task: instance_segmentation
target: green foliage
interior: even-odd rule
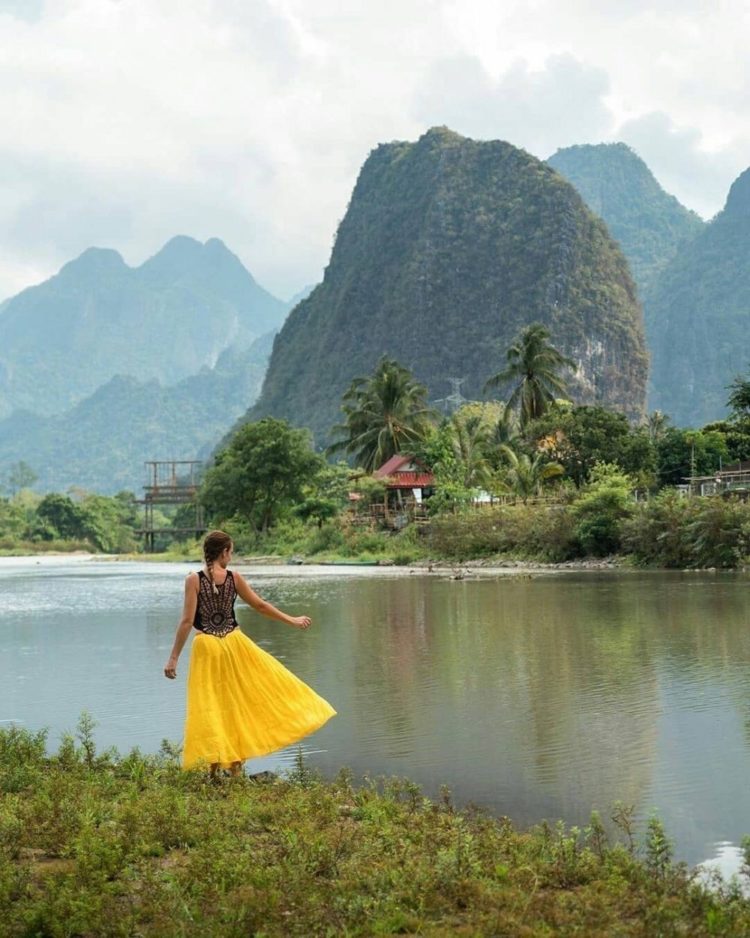
[[[450,390],[448,376],[466,376],[462,394],[479,400],[484,382],[494,373],[521,327],[538,320],[553,333],[556,346],[599,376],[596,387],[572,380],[570,392],[574,399],[612,405],[634,416],[643,408],[647,367],[641,314],[625,259],[602,222],[586,209],[573,187],[542,162],[505,142],[468,140],[444,128],[433,128],[414,143],[397,142],[376,147],[362,168],[321,285],[292,311],[278,336],[261,398],[249,418],[270,414],[310,427],[319,441],[326,440],[342,396],[355,376],[370,373],[383,353],[404,363],[427,388],[431,399],[444,399]]]
[[[618,552],[621,545],[621,530],[623,521],[632,513],[632,479],[616,465],[605,463],[596,463],[590,474],[590,482],[572,507],[575,521],[575,535],[586,555],[604,556]]]
[[[57,538],[84,539],[87,533],[86,516],[83,510],[68,497],[64,495],[51,493],[45,496],[38,505],[36,513],[40,523],[38,530],[40,537],[45,540],[51,540]]]
[[[96,548],[107,553],[124,553],[133,551],[139,546],[136,540],[135,529],[140,525],[138,508],[134,494],[124,491],[110,497],[98,495],[85,495],[80,504],[80,508],[84,516],[85,535]]]
[[[560,375],[566,370],[575,368],[575,362],[566,357],[549,343],[550,331],[540,323],[534,323],[522,330],[506,352],[507,364],[505,368],[487,380],[485,389],[511,387],[505,413],[517,410],[520,429],[524,429],[529,422],[541,418],[555,400],[567,396],[567,385]]]
[[[303,489],[303,500],[294,507],[295,514],[304,520],[314,519],[321,528],[323,523],[336,517],[347,506],[349,492],[352,487],[351,471],[346,463],[341,462],[335,465],[323,465],[317,473]]]
[[[520,504],[467,509],[454,515],[440,515],[431,520],[428,536],[428,545],[432,556],[450,559],[466,560],[500,555],[556,562],[570,559],[578,555],[579,547],[574,534],[574,519],[567,505],[561,504]]]
[[[344,414],[344,422],[333,427],[332,433],[345,436],[329,447],[329,453],[344,452],[353,457],[357,466],[369,472],[375,471],[394,455],[415,448],[424,437],[433,419],[433,413],[426,403],[427,389],[414,380],[412,373],[394,360],[384,356],[369,377],[356,377],[344,395],[341,408]]]
[[[750,381],[738,375],[732,381],[728,389],[730,393],[727,403],[730,410],[730,417],[732,421],[741,421],[750,419]]]
[[[662,822],[658,817],[652,816],[647,823],[646,842],[646,866],[652,875],[662,878],[666,877],[672,869],[673,859],[673,848],[667,836]]]
[[[703,427],[701,432],[706,435],[711,434],[709,438],[719,440],[712,434],[716,433],[721,435],[726,449],[726,458],[724,458],[723,450],[715,445],[714,450],[714,457],[720,454],[724,465],[728,463],[742,462],[750,460],[750,418],[741,418],[733,420],[717,421]],[[708,471],[713,471],[714,467]]]
[[[556,405],[541,419],[530,424],[526,432],[526,439],[535,446],[543,449],[549,457],[562,465],[567,476],[580,486],[586,483],[595,464],[600,462],[614,464],[633,477],[637,487],[648,487],[652,481],[657,459],[647,428],[632,428],[625,415],[597,406],[574,406]]]
[[[743,563],[750,554],[750,505],[738,500],[709,497],[681,498],[673,491],[666,491],[636,506],[630,519],[624,522],[622,534],[623,548],[639,563],[674,568],[715,567],[733,568]]]
[[[564,470],[560,464],[550,460],[545,453],[536,453],[533,457],[523,452],[519,452],[504,444],[499,447],[504,464],[499,474],[499,487],[501,491],[520,497],[525,503],[529,497],[541,495],[545,484],[563,475]]]
[[[660,486],[684,484],[686,480],[694,471],[696,475],[708,475],[719,470],[722,460],[726,462],[729,454],[725,435],[718,430],[711,429],[697,430],[686,430],[669,426],[656,446],[657,472]]]
[[[210,783],[205,773],[180,771],[170,743],[155,757],[138,752],[97,754],[87,730],[81,743],[68,736],[54,756],[45,755],[44,734],[0,727],[0,921],[5,935],[210,935],[225,938],[238,935],[288,936],[405,934],[530,935],[569,934],[639,936],[647,934],[736,936],[750,930],[750,904],[738,891],[701,889],[685,866],[673,864],[667,836],[658,821],[651,820],[641,836],[625,808],[613,811],[633,851],[609,842],[597,817],[584,832],[558,823],[520,832],[507,820],[454,808],[448,795],[433,803],[413,783],[402,779],[360,780],[356,786],[346,770],[330,783],[322,780],[300,756],[288,776],[269,782],[245,777]],[[8,765],[13,771],[11,788],[4,785]]]
[[[435,480],[435,491],[428,503],[431,514],[457,509],[471,502],[481,488],[489,483],[491,472],[488,456],[490,433],[479,415],[475,414],[463,418],[460,411],[436,427],[432,427],[421,444],[415,451],[417,456],[432,473]]]
[[[138,510],[133,493],[122,492],[110,497],[83,493],[76,499],[55,492],[41,497],[21,492],[13,500],[0,499],[0,550],[33,550],[35,545],[44,545],[46,549],[92,549],[110,553],[133,551],[137,545],[135,530],[139,524]]]
[[[323,465],[322,458],[312,450],[310,438],[306,431],[291,428],[286,421],[267,418],[243,425],[234,435],[226,447],[217,454],[214,465],[206,472],[202,485],[200,497],[213,519],[219,523],[236,516],[245,520],[256,532],[266,532],[282,514],[304,498],[304,488],[319,472]]]

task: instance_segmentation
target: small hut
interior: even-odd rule
[[[373,473],[374,477],[384,482],[386,486],[385,507],[385,521],[396,527],[401,527],[410,520],[416,520],[425,516],[424,501],[432,495],[434,490],[434,475],[412,455],[401,453],[393,456]]]

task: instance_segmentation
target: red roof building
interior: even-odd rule
[[[422,489],[432,487],[434,483],[434,475],[428,471],[411,454],[396,454],[372,474],[385,482],[388,489]]]

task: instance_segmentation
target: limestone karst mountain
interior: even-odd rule
[[[65,412],[118,374],[142,381],[157,380],[170,385],[215,364],[223,351],[231,346],[236,351],[247,349],[256,338],[280,326],[289,307],[260,287],[235,255],[217,238],[204,243],[179,235],[138,268],[128,267],[116,251],[92,248],[64,266],[56,276],[5,301],[0,316],[0,418],[19,408],[43,416]]]
[[[354,376],[368,374],[383,353],[396,357],[427,384],[432,398],[446,397],[449,376],[464,377],[463,394],[480,398],[485,380],[504,366],[506,349],[523,325],[539,320],[550,328],[553,343],[580,365],[570,389],[576,401],[611,406],[635,417],[643,411],[647,366],[641,311],[625,258],[600,219],[589,210],[574,187],[548,165],[507,143],[471,141],[444,128],[433,128],[415,143],[397,142],[377,146],[363,165],[322,283],[292,311],[276,340],[261,398],[247,416],[249,420],[270,413],[310,427],[322,442],[338,419],[341,396]]]
[[[655,276],[675,255],[679,249],[701,231],[704,224],[698,215],[684,207],[677,199],[662,188],[644,161],[624,142],[594,145],[577,145],[558,150],[547,162],[576,187],[590,209],[604,220],[613,236],[619,243],[631,267],[632,273],[642,295],[652,282]]]
[[[724,208],[664,269],[646,293],[644,302],[649,324],[649,343],[652,350],[652,370],[650,406],[670,414],[677,424],[697,427],[726,415],[727,386],[737,374],[747,375],[750,364],[750,172],[748,168],[732,185]]]

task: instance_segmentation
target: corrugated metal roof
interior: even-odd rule
[[[428,472],[395,472],[385,479],[388,488],[418,488],[432,486],[434,483],[434,476]]]
[[[402,466],[412,461],[414,457],[409,454],[396,454],[389,459],[378,469],[373,474],[375,478],[383,478],[392,474]]]

